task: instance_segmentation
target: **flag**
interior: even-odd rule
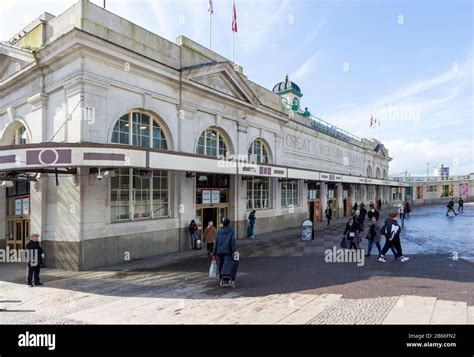
[[[233,0],[233,9],[232,26],[232,31],[234,32],[238,32],[237,29],[237,18],[236,13],[235,0]]]
[[[208,12],[211,14],[213,14],[213,1],[211,0],[209,0],[209,5]]]
[[[370,118],[370,123],[369,127],[372,127],[374,123],[374,119],[372,114]]]

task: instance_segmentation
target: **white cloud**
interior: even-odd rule
[[[394,159],[390,164],[390,174],[398,174],[406,170],[413,175],[426,175],[427,169],[427,163],[430,163],[429,167],[430,175],[433,171],[433,167],[439,167],[443,165],[450,168],[450,173],[456,175],[462,175],[474,172],[474,162],[473,157],[474,139],[465,139],[453,141],[449,140],[441,142],[427,139],[419,141],[411,141],[400,139],[394,140],[383,141],[389,151],[389,155]]]
[[[308,75],[313,69],[319,61],[320,60],[322,51],[319,51],[315,53],[298,68],[290,77],[291,80],[296,80],[301,79]]]

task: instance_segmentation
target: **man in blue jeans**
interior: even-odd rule
[[[254,210],[253,209],[249,215],[248,219],[247,236],[248,239],[254,239],[255,237],[254,228],[256,221],[256,211]]]
[[[214,259],[217,255],[218,263],[218,267],[219,277],[221,277],[221,271],[225,260],[234,260],[234,252],[236,252],[236,241],[234,231],[230,226],[230,220],[226,218],[223,222],[223,228],[218,231],[214,245],[212,254]],[[235,281],[235,275],[231,278]]]

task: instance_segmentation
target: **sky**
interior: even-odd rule
[[[235,61],[242,66],[249,79],[271,90],[275,84],[283,80],[286,74],[299,85],[303,93],[301,105],[309,108],[312,114],[359,137],[376,138],[384,143],[393,159],[390,165],[390,174],[399,174],[406,171],[412,175],[426,175],[442,164],[450,168],[450,174],[459,175],[474,172],[473,47],[474,27],[473,2],[469,0],[347,0],[336,1],[302,0],[236,0],[238,32],[235,36]],[[106,9],[172,41],[182,34],[207,47],[209,39],[208,0],[107,0]],[[68,0],[11,0],[0,2],[0,40],[6,40],[44,11],[57,15],[76,2]],[[232,0],[214,0],[213,27],[213,50],[231,59],[232,39],[231,25]],[[378,119],[377,126],[368,127],[371,115]],[[102,6],[103,0],[93,0],[92,2]]]

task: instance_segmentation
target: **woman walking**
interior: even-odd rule
[[[382,231],[386,238],[386,241],[378,260],[380,262],[386,262],[384,256],[388,250],[393,246],[395,249],[398,257],[400,257],[401,262],[409,261],[409,257],[404,257],[403,254],[400,241],[400,236],[401,228],[397,221],[397,211],[393,211],[389,214],[389,218],[386,219],[385,224]]]
[[[353,248],[358,249],[358,243],[360,243],[360,229],[358,221],[356,217],[358,216],[358,211],[356,211],[356,215],[355,216],[350,218],[346,225],[344,233],[346,240],[350,242],[349,246],[349,250]]]
[[[212,255],[213,248],[217,233],[212,221],[209,221],[208,225],[205,229],[203,235],[203,243],[207,243],[207,247],[208,255]]]

